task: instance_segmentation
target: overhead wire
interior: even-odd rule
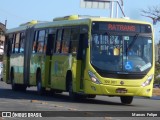
[[[6,14],[13,16],[13,17],[25,20],[29,20],[27,18],[16,14],[8,11],[1,8],[0,7],[0,11],[1,13],[6,15],[7,16]]]

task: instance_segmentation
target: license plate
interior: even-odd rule
[[[117,90],[116,88],[116,93],[127,93],[127,89],[123,88],[118,88]]]

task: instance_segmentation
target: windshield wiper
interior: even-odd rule
[[[127,49],[127,52],[131,47],[132,49],[132,47],[136,41],[139,35],[139,33],[137,33],[134,37],[132,41],[129,45]]]

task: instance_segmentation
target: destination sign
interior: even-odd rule
[[[107,28],[108,30],[117,31],[128,31],[135,32],[136,30],[136,26],[134,25],[130,25],[116,24],[107,24]]]
[[[93,31],[104,31],[119,32],[128,32],[126,33],[131,32],[129,33],[133,32],[138,33],[136,32],[141,33],[151,33],[152,31],[151,26],[146,24],[147,25],[143,24],[128,23],[108,22],[93,22]]]

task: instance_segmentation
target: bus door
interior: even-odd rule
[[[79,75],[78,76],[80,75],[80,86],[79,86],[81,91],[82,89],[83,91],[83,87],[85,86],[83,86],[84,74],[85,70],[84,72],[86,64],[86,57],[87,59],[86,54],[86,49],[88,46],[88,34],[86,33],[81,33],[79,39],[79,43],[78,47],[79,45],[78,49],[77,60],[79,61],[77,65],[78,66],[80,66],[76,68],[79,69],[77,71]]]
[[[48,34],[47,44],[46,53],[46,58],[45,67],[45,71],[47,82],[48,83],[46,83],[49,88],[51,84],[51,72],[52,58],[54,47],[54,43],[56,35],[57,34],[52,33],[54,34]]]

